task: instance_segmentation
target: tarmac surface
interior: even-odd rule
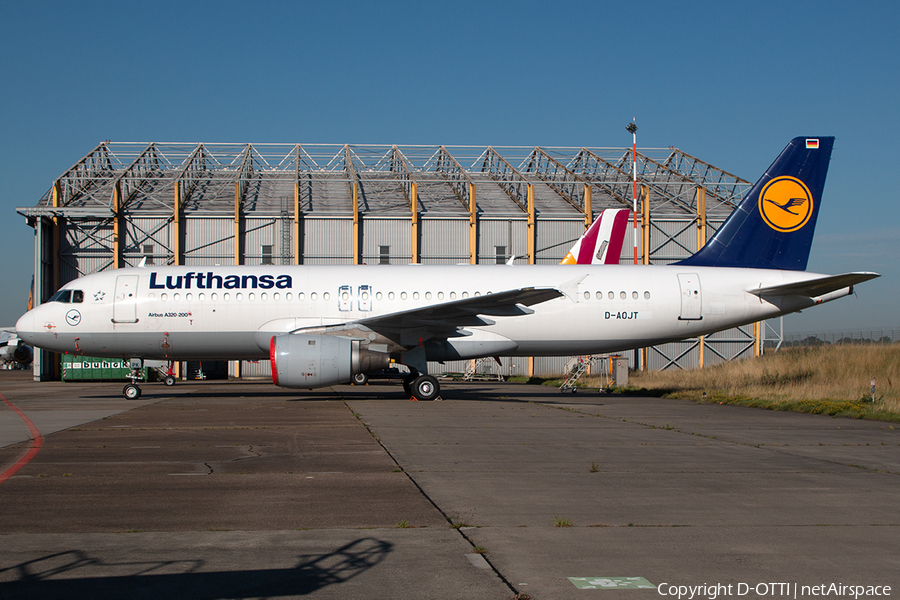
[[[226,598],[507,599],[518,595],[535,599],[688,597],[688,586],[699,586],[693,597],[788,598],[855,597],[830,586],[885,586],[857,597],[900,596],[900,425],[664,399],[561,393],[549,387],[489,383],[443,383],[442,402],[410,402],[391,382],[313,390],[284,390],[263,382],[183,382],[173,387],[146,383],[139,401],[124,400],[121,383],[34,383],[29,372],[0,372],[0,598]],[[29,462],[3,481],[3,475],[37,443],[12,404],[41,432],[43,444]],[[612,589],[650,584],[651,589]]]

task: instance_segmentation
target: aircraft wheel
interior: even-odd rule
[[[165,385],[168,386],[174,386],[176,382],[175,378],[174,377],[169,375],[170,376],[165,376],[164,380],[163,380]]]
[[[433,400],[439,395],[440,389],[439,383],[433,376],[427,375],[422,375],[415,379],[411,385],[411,393],[418,401],[429,401]]]
[[[418,374],[408,377],[404,378],[402,382],[403,390],[407,396],[413,396],[413,390],[412,385],[415,380],[418,376]]]
[[[135,400],[139,398],[141,394],[141,390],[140,387],[134,384],[129,384],[124,387],[123,391],[125,398],[131,400]]]
[[[368,376],[364,373],[358,373],[352,377],[352,382],[357,385],[362,385],[366,384],[368,380]]]

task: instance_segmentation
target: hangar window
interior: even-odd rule
[[[379,264],[390,264],[390,246],[379,246]]]
[[[143,244],[142,247],[144,261],[144,265],[147,266],[154,265],[154,256],[153,258],[154,250],[154,244]]]
[[[496,264],[505,264],[507,260],[506,250],[506,246],[495,246],[495,256]]]
[[[273,265],[273,245],[261,245],[261,265]]]

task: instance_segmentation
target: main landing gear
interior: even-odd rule
[[[436,399],[440,392],[440,386],[436,378],[430,375],[421,375],[416,372],[414,372],[408,377],[403,380],[403,389],[407,394],[420,401],[431,401]]]

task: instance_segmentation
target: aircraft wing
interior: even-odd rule
[[[880,276],[879,274],[870,272],[854,272],[803,281],[764,288],[754,289],[747,292],[760,296],[779,296],[796,295],[816,298],[824,295]]]
[[[524,288],[447,302],[401,312],[361,319],[356,322],[391,338],[397,339],[392,333],[413,333],[414,340],[438,337],[450,337],[456,335],[458,328],[470,326],[491,325],[493,321],[483,316],[519,316],[533,313],[528,306],[563,296],[563,293],[555,289]],[[399,342],[405,345],[409,343],[405,339]]]
[[[414,309],[360,319],[339,325],[303,329],[318,330],[325,334],[343,331],[373,331],[400,345],[409,347],[434,338],[464,337],[472,334],[461,328],[491,325],[495,322],[488,316],[520,316],[534,313],[529,306],[564,296],[561,291],[551,288],[535,288],[529,287],[440,303]]]

